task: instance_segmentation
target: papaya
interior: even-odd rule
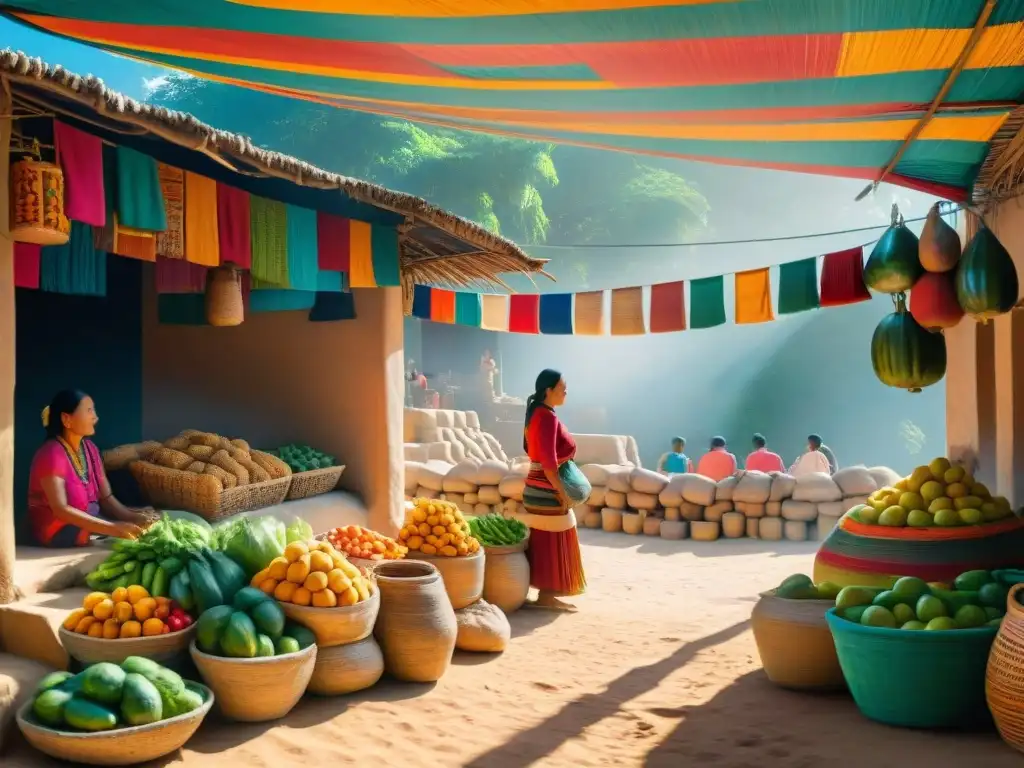
[[[940,381],[946,373],[947,357],[945,340],[941,334],[931,333],[922,327],[906,309],[904,298],[896,298],[896,311],[883,318],[874,331],[871,343],[871,360],[875,376],[886,386],[917,392]]]
[[[213,607],[223,605],[227,602],[209,564],[197,554],[189,563],[188,570],[191,591],[195,598],[197,610],[201,614]]]
[[[82,693],[90,699],[99,703],[113,705],[121,701],[123,687],[126,677],[125,671],[117,665],[107,662],[100,662],[88,667],[82,674]]]
[[[892,214],[892,223],[873,248],[864,269],[864,282],[872,290],[883,293],[898,293],[910,290],[924,271],[919,258],[919,242],[917,237],[907,228],[894,204]]]
[[[121,713],[124,721],[133,726],[144,725],[160,721],[163,717],[163,705],[160,693],[154,684],[145,677],[137,673],[126,674],[121,702]]]
[[[37,685],[36,692],[40,693],[63,684],[74,676],[72,673],[65,671],[58,671],[47,674]]]
[[[958,591],[979,591],[984,585],[992,582],[993,578],[990,572],[986,570],[973,570],[961,573],[954,579],[954,589]]]
[[[101,704],[76,694],[69,699],[64,706],[63,711],[64,722],[73,729],[88,732],[94,732],[111,730],[118,726],[118,717],[113,711]]]
[[[256,587],[248,586],[241,589],[235,594],[232,603],[233,610],[248,612],[257,605],[271,599],[268,595]]]
[[[935,331],[955,327],[963,319],[964,311],[958,302],[954,273],[925,272],[910,291],[909,302],[909,311],[920,326],[930,331]]]
[[[247,612],[259,632],[265,634],[272,640],[278,639],[282,634],[285,624],[285,614],[279,603],[273,600],[266,600],[256,605]]]
[[[220,637],[220,645],[222,653],[226,656],[238,658],[254,658],[257,654],[257,635],[256,628],[251,618],[243,612],[237,611],[232,613]]]
[[[220,640],[230,618],[234,612],[231,606],[222,605],[212,608],[203,613],[197,622],[196,637],[196,643],[199,649],[205,653],[217,655],[221,653]]]
[[[276,652],[273,640],[267,635],[261,633],[257,635],[257,642],[256,657],[270,657],[274,656]]]
[[[297,641],[300,649],[304,649],[316,643],[316,638],[314,633],[306,627],[289,622],[285,624],[284,635]]]
[[[40,692],[34,700],[32,710],[35,717],[42,723],[51,727],[58,728],[64,725],[64,709],[66,705],[73,697],[73,693],[54,687]]]
[[[182,692],[174,697],[169,703],[164,705],[164,717],[169,718],[188,713],[203,705],[204,699],[204,695],[198,690],[193,688],[187,683]]]
[[[242,568],[226,555],[217,551],[210,551],[205,555],[225,601],[230,602],[238,591],[247,585],[248,580]]]
[[[955,269],[961,256],[961,242],[958,233],[940,215],[941,203],[935,203],[931,208],[926,219],[919,241],[919,259],[922,266],[927,272],[935,274],[949,273]]]
[[[1005,248],[988,228],[982,225],[964,251],[956,270],[956,290],[958,300],[965,313],[978,320],[985,321],[1010,311],[1018,301],[1019,285],[1017,272],[1011,256]]]
[[[781,582],[775,593],[777,597],[785,599],[813,599],[818,597],[812,581],[809,577],[803,574],[795,574],[788,577]]]

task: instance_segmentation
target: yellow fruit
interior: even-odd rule
[[[983,501],[991,498],[991,494],[987,486],[981,483],[975,483],[970,487],[971,495],[982,499]]]
[[[334,592],[328,589],[324,589],[314,592],[312,595],[311,603],[313,607],[330,608],[337,607],[337,597]]]
[[[894,489],[902,493],[908,490],[908,484],[911,478],[907,477],[909,478],[904,478],[896,482],[893,486]]]
[[[352,579],[345,575],[341,569],[334,569],[327,573],[327,587],[334,592],[340,593],[352,586]]]
[[[945,474],[951,467],[951,465],[948,459],[944,457],[940,457],[932,460],[928,466],[932,476],[937,481],[943,481]]]
[[[110,618],[105,621],[102,627],[102,635],[104,639],[118,639],[120,631],[120,624],[116,619]]]
[[[117,587],[111,594],[111,598],[115,604],[121,602],[127,602],[128,596],[127,589],[124,587]]]
[[[142,625],[142,632],[143,636],[154,636],[162,634],[164,624],[160,619],[150,618],[145,621]]]
[[[888,502],[888,506],[898,506],[900,498],[903,492],[899,491],[894,491],[884,497],[884,501]]]
[[[138,621],[144,622],[154,616],[157,608],[157,601],[153,598],[147,597],[134,604],[133,608],[135,617]]]
[[[423,536],[416,535],[411,537],[407,540],[406,544],[410,550],[419,550],[424,542]]]
[[[954,499],[954,508],[958,510],[969,509],[980,509],[981,504],[983,503],[982,499],[972,495],[966,496]]]
[[[294,593],[298,588],[299,585],[289,581],[280,581],[275,588],[273,596],[280,602],[291,602]]]
[[[356,588],[353,586],[338,595],[338,604],[342,606],[351,606],[359,602],[359,594]]]
[[[357,602],[369,599],[370,593],[370,584],[365,578],[360,578],[355,580],[353,584],[357,591],[358,598]]]
[[[339,568],[351,579],[356,578],[362,571],[349,561],[347,559]]]
[[[438,541],[437,546],[443,547],[448,545],[452,543],[454,536],[450,533],[446,533],[439,537]]]
[[[1012,513],[1012,507],[1009,501],[1005,497],[999,496],[992,497],[992,503],[999,509],[1008,513]]]
[[[925,505],[924,501],[919,493],[909,491],[900,495],[897,505],[907,510],[919,509],[923,509]]]
[[[967,490],[966,486],[956,481],[955,483],[949,484],[946,489],[946,495],[953,499],[961,498],[967,495]]]
[[[269,595],[273,595],[277,587],[279,582],[272,578],[266,578],[259,586],[260,590]]]
[[[449,545],[440,547],[439,553],[443,556],[450,557],[455,557],[458,553],[456,547]]]
[[[450,525],[455,523],[455,517],[450,512],[446,512],[440,515],[439,524],[446,526],[446,527]]]
[[[74,631],[81,620],[90,615],[84,608],[80,608],[69,613],[63,623],[63,628],[69,631]]]
[[[427,522],[423,522],[418,525],[418,534],[424,537],[431,534],[431,526]]]
[[[456,551],[459,556],[465,556],[469,554],[469,546],[465,541],[461,541],[456,544]]]
[[[426,523],[432,527],[439,525],[440,519],[438,515],[434,514],[427,517]]]
[[[109,598],[105,598],[94,605],[92,611],[92,615],[99,620],[104,621],[112,617],[115,609],[115,603]]]
[[[90,637],[97,638],[103,638],[104,623],[99,621],[94,621],[89,627],[86,634]]]
[[[869,499],[869,505],[877,511],[879,512],[883,511],[889,506],[887,497],[877,497],[879,498]]]
[[[80,634],[86,634],[92,624],[96,622],[95,618],[90,615],[81,618],[75,627],[74,632]]]
[[[452,537],[451,543],[458,547],[459,544],[466,542],[468,536],[462,533]]]
[[[944,473],[943,478],[947,484],[958,483],[963,479],[966,473],[963,467],[957,466],[953,466]]]
[[[943,509],[952,509],[954,503],[952,499],[946,496],[942,496],[931,501],[927,509],[927,511],[933,514]]]
[[[257,573],[250,581],[250,586],[258,588],[261,583],[266,579],[270,577],[270,568],[267,567]]]
[[[109,594],[101,592],[91,592],[83,599],[82,608],[88,613],[92,613],[95,606],[102,601],[110,598]]]
[[[431,533],[425,537],[425,543],[432,546],[437,546],[439,541],[439,537],[433,533]]]
[[[290,561],[282,556],[273,559],[266,570],[267,570],[266,578],[272,578],[278,581],[286,579]]]
[[[142,632],[142,624],[136,621],[132,620],[121,624],[119,634],[120,638],[136,638],[141,636]]]
[[[310,571],[310,556],[308,553],[303,555],[298,559],[290,563],[287,570],[287,580],[299,584],[303,584]]]
[[[334,566],[332,558],[326,553],[318,551],[310,554],[310,571],[326,573],[333,569]]]
[[[334,551],[334,547],[329,541],[325,540],[315,542],[317,549],[322,552],[329,555]],[[311,553],[314,551],[311,545],[310,549]]]
[[[308,574],[303,585],[306,589],[313,593],[326,589],[328,585],[328,577],[327,573],[319,571],[313,571]]]
[[[431,555],[436,554],[436,547],[433,545],[425,543],[420,547],[420,551],[424,554]]]
[[[929,503],[935,499],[944,496],[944,487],[942,483],[934,480],[931,480],[923,484],[919,492],[925,503]]]
[[[957,511],[962,522],[966,524],[978,524],[982,522],[984,518],[983,514],[979,509],[973,508],[964,508]]]
[[[416,523],[422,523],[426,521],[428,516],[427,512],[421,508],[418,508],[413,511],[412,516],[412,521]]]
[[[445,527],[438,524],[438,525],[433,526],[432,530],[432,534],[439,537],[448,531]]]
[[[480,547],[479,541],[477,539],[470,537],[467,542],[470,554],[476,553]]]
[[[127,588],[127,592],[128,602],[134,605],[143,599],[150,597],[148,591],[143,587],[139,585],[132,585]]]
[[[408,540],[411,535],[407,527],[403,527],[399,533],[399,540],[404,541]]]
[[[293,563],[298,560],[303,556],[309,554],[309,549],[305,543],[301,541],[293,541],[285,547],[284,554],[285,559],[290,563]]]
[[[312,594],[309,590],[304,587],[297,587],[293,594],[291,602],[296,605],[307,606],[311,604]]]
[[[330,553],[330,554],[334,568],[339,568],[343,567],[343,565],[348,563],[347,558],[342,554],[336,551]]]
[[[960,482],[965,485],[966,488],[970,489],[976,482],[973,476],[970,473],[966,472]]]

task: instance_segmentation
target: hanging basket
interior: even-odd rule
[[[11,165],[10,235],[14,241],[45,246],[59,246],[69,241],[71,225],[65,214],[64,181],[62,170],[55,164],[25,158]]]
[[[207,322],[213,327],[229,327],[241,325],[244,320],[244,305],[240,271],[233,264],[226,264],[208,271],[205,299],[205,311]]]

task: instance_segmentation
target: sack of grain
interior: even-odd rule
[[[790,521],[809,522],[814,520],[817,516],[817,505],[811,502],[789,499],[782,501],[781,511],[781,515],[784,520]]]
[[[715,502],[730,501],[733,499],[733,495],[740,479],[736,475],[732,475],[718,482],[716,488]]]
[[[818,473],[812,473],[798,477],[791,498],[796,501],[800,501],[817,503],[827,501],[839,501],[842,497],[842,492],[828,473],[822,472]]]
[[[661,474],[648,469],[636,468],[631,472],[631,486],[633,490],[643,493],[658,495],[668,482],[668,478]]]
[[[682,521],[692,522],[704,520],[706,511],[704,507],[683,500],[678,507]],[[721,514],[725,511],[731,511],[731,502],[724,502],[708,509],[720,508],[716,519],[721,519]]]
[[[496,653],[504,651],[511,637],[511,627],[505,614],[497,607],[481,599],[469,606],[455,612],[458,628],[456,647],[460,650],[473,652]]]
[[[718,502],[701,510],[700,516],[694,517],[683,517],[692,522],[696,522],[702,520],[710,522],[720,522],[724,515],[733,511],[733,502],[730,501],[726,502]],[[695,509],[701,509],[699,506]]]
[[[696,474],[685,474],[680,476],[686,478],[683,488],[682,495],[684,500],[703,506],[709,506],[715,503],[715,496],[717,487],[715,482],[709,478]]]
[[[744,471],[740,477],[732,495],[733,501],[755,504],[763,504],[768,501],[771,492],[772,480],[767,474],[756,471]]]
[[[420,484],[419,480],[421,471],[425,466],[422,462],[409,461],[405,461],[405,477],[404,488],[406,493],[412,493]]]
[[[632,490],[630,482],[631,470],[624,468],[616,468],[615,470],[608,473],[606,487],[610,490],[619,492],[624,494]]]
[[[523,496],[523,491],[525,487],[525,476],[515,474],[509,475],[502,479],[498,486],[500,495],[504,498],[521,501]]]
[[[493,505],[502,503],[501,495],[497,485],[480,486],[477,491],[477,501],[482,504]]]
[[[637,491],[632,491],[627,494],[627,503],[628,507],[638,510],[655,510],[658,506],[658,497],[650,493],[644,493]]]
[[[625,493],[608,489],[605,494],[605,506],[612,509],[621,510],[626,508],[627,494]]]
[[[765,504],[765,514],[769,517],[781,517],[781,510],[782,502],[778,501],[770,501]]]
[[[503,462],[492,459],[489,459],[481,462],[476,471],[474,479],[478,486],[497,486],[503,478],[509,474],[509,467]]]
[[[844,501],[837,501],[833,502],[822,502],[817,505],[818,516],[824,515],[828,517],[837,518],[841,517],[849,508]]]
[[[796,480],[793,476],[783,473],[774,472],[769,473],[772,479],[771,489],[768,501],[778,502],[791,497],[795,484]]]
[[[597,486],[592,486],[591,494],[587,500],[587,503],[592,506],[599,508],[605,507],[606,492],[606,488]]]
[[[887,467],[879,466],[870,468],[869,467],[868,471],[877,484],[878,488],[894,486],[902,478],[895,471]]]
[[[461,493],[471,492],[477,489],[476,479],[479,463],[468,458],[459,463],[444,477],[442,490],[446,492]]]
[[[424,486],[420,486],[415,490],[414,497],[416,498],[437,499],[441,495],[440,491],[428,488]]]
[[[443,481],[445,477],[451,470],[453,466],[445,462],[434,460],[430,460],[419,471],[419,484],[422,486],[438,492],[443,491]]]
[[[460,507],[465,503],[465,495],[461,493],[444,492],[443,496],[445,500]]]
[[[472,505],[476,505],[480,503],[479,498],[477,493],[471,492],[463,495],[463,498],[466,503]]]
[[[833,481],[838,485],[844,497],[849,496],[866,496],[878,489],[877,482],[865,466],[854,466],[840,469],[832,476]]]
[[[619,468],[613,465],[589,464],[582,464],[579,468],[582,473],[588,480],[592,486],[607,486],[609,471],[615,471]]]
[[[659,500],[662,506],[666,507],[678,507],[683,500],[682,491],[688,475],[684,474],[678,474],[672,476],[659,494]]]
[[[766,516],[766,504],[737,501],[733,501],[736,511],[740,512],[748,518],[760,518]]]
[[[853,507],[859,505],[866,505],[868,502],[868,496],[852,496],[843,498],[844,512],[849,510]]]

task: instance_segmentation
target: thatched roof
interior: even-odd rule
[[[984,214],[1003,201],[1020,195],[1024,190],[1024,107],[1018,107],[1007,118],[991,140],[986,158],[980,170],[972,192],[972,201],[976,206],[977,212]]]
[[[190,115],[142,103],[106,87],[100,78],[84,77],[7,48],[0,52],[0,79],[10,86],[15,105],[56,115],[106,139],[131,146],[166,162],[234,184],[257,194],[318,209],[341,213],[358,213],[349,217],[399,225],[403,276],[415,282],[457,286],[501,282],[500,273],[541,273],[545,260],[531,258],[514,243],[422,199],[315,167],[298,159],[255,146],[248,137],[215,129]],[[281,180],[304,189],[295,191],[281,186]]]

